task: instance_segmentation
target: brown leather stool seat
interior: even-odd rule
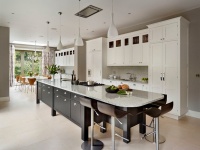
[[[80,101],[81,105],[82,105],[91,109],[91,137],[89,141],[86,141],[82,143],[81,148],[85,150],[91,150],[89,149],[95,150],[99,150],[103,149],[104,144],[99,140],[94,140],[94,124],[96,124],[102,128],[104,129],[106,129],[95,122],[94,121],[94,111],[98,117],[100,113],[97,108],[97,101],[95,100],[83,97],[80,97]]]
[[[162,109],[159,109],[155,107],[153,107],[149,109],[144,112],[145,114],[149,115],[149,116],[154,118],[154,131],[148,134],[145,135],[147,136],[151,134],[154,134],[155,135],[154,139],[155,137],[156,146],[156,150],[159,150],[159,118],[160,116],[165,114],[172,110],[173,108],[173,102],[170,102],[170,103],[162,105],[161,108]]]
[[[111,116],[111,128],[112,144],[112,150],[115,150],[115,135],[116,135],[121,138],[125,140],[129,141],[128,139],[124,138],[118,134],[116,133],[115,132],[115,119],[116,119],[122,124],[118,119],[119,118],[121,118],[128,114],[128,112],[124,111],[119,109],[115,106],[101,102],[98,101],[97,103],[98,109],[100,112],[109,116]]]

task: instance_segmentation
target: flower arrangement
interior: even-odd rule
[[[28,74],[31,78],[33,74],[33,72],[31,71],[29,71]]]
[[[60,67],[55,65],[56,64],[51,64],[53,65],[48,66],[50,65],[44,67],[50,72],[48,73],[54,75],[57,74],[60,69]]]

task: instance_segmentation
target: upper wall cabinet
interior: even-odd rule
[[[146,28],[145,30],[141,30],[139,31],[126,34],[118,36],[118,37],[112,39],[108,39],[107,58],[107,65],[110,66],[147,66],[149,61],[149,50],[148,35],[148,31]]]
[[[178,32],[179,34],[178,27],[178,23],[176,22],[168,22],[168,24],[164,25],[165,26],[159,25],[155,27],[150,28],[149,32],[150,36],[150,41],[153,43],[165,41],[177,40],[177,39],[179,35]]]
[[[74,66],[74,55],[75,53],[74,48],[68,48],[70,49],[65,49],[60,51],[56,51],[55,54],[55,64],[61,66]]]

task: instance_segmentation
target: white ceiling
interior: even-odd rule
[[[60,11],[64,14],[61,16],[62,28],[62,41],[63,45],[69,45],[73,43],[78,31],[78,17],[73,14],[78,13],[78,0],[0,0],[0,26],[5,26],[10,27],[10,42],[18,41],[29,42],[37,40],[37,44],[46,44],[47,36],[47,26],[46,21],[50,21],[49,30],[49,36],[50,46],[56,47],[58,43],[59,39],[59,16],[58,12]],[[200,7],[200,0],[114,0],[114,17],[115,23],[118,29],[121,29],[132,26],[166,16],[189,10],[195,8]],[[89,5],[93,5],[103,9],[102,11],[88,18],[81,18],[81,34],[84,39],[88,39],[104,35],[106,34],[110,23],[111,4],[111,0],[81,0],[81,10]],[[56,31],[50,28],[56,28]]]

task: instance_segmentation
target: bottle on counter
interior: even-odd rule
[[[74,74],[75,76],[74,71],[73,69],[72,73],[71,77],[72,76],[71,80],[71,84],[74,84]]]

